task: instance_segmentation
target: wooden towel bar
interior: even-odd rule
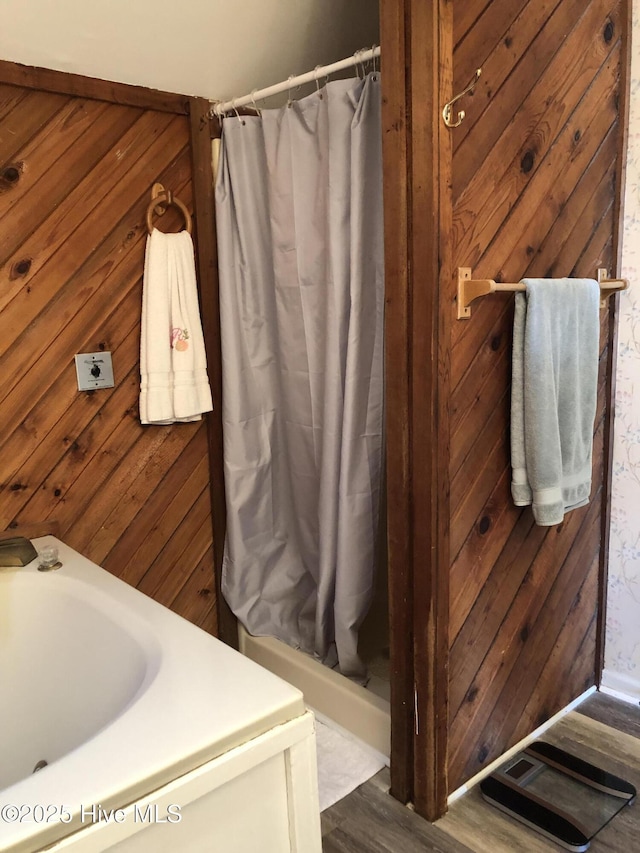
[[[514,283],[502,283],[489,279],[472,280],[472,268],[460,267],[458,271],[458,298],[457,319],[468,319],[471,315],[470,305],[475,299],[492,293],[505,291],[510,292],[523,291],[527,288],[522,282]],[[614,293],[628,288],[628,281],[624,279],[609,279],[606,269],[600,268],[597,272],[597,280],[600,286],[602,299],[601,305],[606,305],[606,297]]]

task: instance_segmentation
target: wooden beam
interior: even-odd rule
[[[391,793],[403,801],[412,800],[418,813],[433,821],[446,811],[447,786],[449,610],[449,368],[450,330],[453,302],[453,268],[448,237],[451,230],[451,137],[441,118],[442,105],[451,98],[452,10],[448,0],[425,4],[410,0],[400,3],[381,2],[381,42],[385,63],[383,86],[383,132],[385,231],[388,525],[391,657]]]
[[[451,329],[455,291],[450,237],[452,230],[452,131],[442,122],[442,107],[452,96],[453,7],[447,0],[427,4],[411,0],[410,37],[411,169],[410,243],[411,261],[411,437],[413,573],[414,674],[416,695],[414,757],[414,804],[417,812],[432,821],[445,814],[448,791],[448,671],[449,645],[449,430]]]
[[[613,457],[613,421],[615,404],[618,339],[618,324],[617,309],[620,297],[616,296],[609,300],[608,360],[606,397],[607,407],[604,431],[604,457],[600,560],[596,641],[596,683],[600,686],[604,664],[610,536]],[[614,209],[616,213],[613,236],[613,254],[617,268],[608,272],[612,275],[622,275],[622,248],[624,228],[624,204],[628,142],[631,74],[631,56],[633,3],[629,0],[623,0],[621,19],[623,29],[622,35],[621,72],[618,105],[618,145]]]
[[[411,480],[409,439],[410,375],[410,298],[408,225],[410,166],[409,162],[410,118],[408,111],[406,71],[408,63],[405,26],[406,3],[381,0],[381,50],[385,60],[385,72],[382,78],[382,110],[385,253],[385,324],[387,472],[387,514],[390,650],[391,754],[390,763],[392,795],[405,804],[413,798],[413,756],[414,700],[412,606]]]
[[[184,115],[189,114],[189,97],[179,94],[169,93],[140,86],[118,83],[75,74],[0,60],[0,83],[18,86],[31,89],[104,101],[126,106],[131,106]]]
[[[223,471],[222,402],[222,363],[219,308],[217,252],[210,130],[207,115],[209,104],[204,98],[190,98],[190,117],[196,242],[200,301],[209,375],[215,409],[207,415],[213,534],[214,562],[219,637],[234,648],[238,647],[237,620],[221,594],[221,579],[226,521],[226,508]]]

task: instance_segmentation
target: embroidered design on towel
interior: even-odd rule
[[[188,329],[184,328],[175,327],[171,329],[170,340],[170,346],[179,352],[183,352],[187,350],[189,346],[189,334]]]

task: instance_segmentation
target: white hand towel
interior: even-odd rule
[[[140,362],[141,381],[140,398],[140,418],[142,424],[163,424],[199,420],[204,412],[212,410],[212,397],[207,373],[205,349],[198,303],[193,244],[189,232],[167,233],[154,229],[147,239],[143,285]]]
[[[600,290],[597,281],[589,279],[525,279],[526,293],[516,293],[513,344],[511,419],[512,496],[517,506],[531,505],[536,524],[548,527],[562,522],[565,512],[588,503],[591,485],[593,430],[596,410],[599,349],[599,312]]]

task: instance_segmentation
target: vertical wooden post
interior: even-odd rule
[[[392,794],[402,800],[412,799],[417,812],[432,821],[446,812],[448,719],[449,513],[449,363],[453,273],[449,238],[452,218],[451,181],[452,138],[441,117],[442,106],[452,95],[452,5],[450,0],[383,2],[381,6],[381,39],[383,62],[383,125],[385,225],[388,518],[390,594],[392,751],[391,760]]]
[[[238,645],[237,622],[221,593],[221,577],[226,521],[226,509],[223,470],[222,403],[222,365],[218,287],[217,252],[209,122],[207,116],[209,104],[206,99],[192,97],[190,101],[190,117],[195,224],[200,302],[207,357],[208,371],[215,409],[207,416],[211,493],[216,601],[218,621],[218,637],[236,649]]]
[[[451,0],[436,0],[428,4],[412,0],[410,22],[411,56],[410,94],[412,115],[411,136],[411,214],[412,326],[411,347],[412,369],[412,434],[411,439],[413,518],[414,672],[416,692],[416,719],[414,753],[414,804],[417,812],[432,821],[446,812],[448,752],[449,556],[449,443],[450,361],[453,270],[450,239],[452,225],[451,169],[452,135],[442,119],[442,108],[452,95],[452,43],[453,9]]]
[[[598,686],[601,682],[604,665],[610,532],[611,522],[611,503],[614,436],[614,423],[618,337],[618,322],[617,309],[620,297],[614,296],[609,299],[608,349],[607,356],[607,411],[604,432],[604,456],[600,562],[599,568],[598,621],[597,629],[595,673]],[[624,0],[621,18],[623,28],[622,39],[620,94],[618,105],[618,149],[614,206],[617,215],[614,221],[613,250],[616,268],[609,271],[611,276],[621,276],[624,220],[624,203],[628,141],[631,69],[632,15],[633,0]]]
[[[387,477],[387,536],[388,540],[391,709],[391,794],[404,803],[413,798],[413,747],[414,713],[411,506],[410,484],[411,475],[409,407],[410,403],[410,260],[409,247],[410,115],[407,102],[407,67],[409,62],[405,23],[406,3],[381,0],[381,50],[384,66],[382,77],[383,171],[385,247],[385,322]]]

